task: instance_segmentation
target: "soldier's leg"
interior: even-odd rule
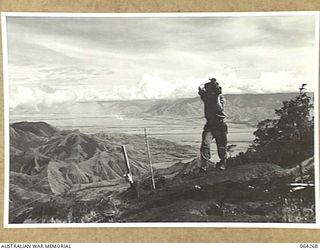
[[[220,160],[224,160],[226,159],[226,155],[227,139],[227,135],[225,134],[221,135],[220,135],[216,137],[216,142],[218,153],[218,157],[219,155]]]
[[[226,156],[227,142],[227,129],[226,124],[223,124],[223,128],[216,131],[215,132],[216,143],[219,159],[220,157],[220,161],[217,167],[221,169],[222,170],[224,170],[226,166],[226,162],[227,154]]]
[[[200,150],[201,158],[201,168],[206,169],[208,165],[208,161],[209,161],[211,157],[210,146],[213,139],[213,135],[212,132],[205,127],[203,132],[202,135],[202,142]]]

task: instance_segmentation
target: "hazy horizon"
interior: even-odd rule
[[[46,114],[49,116],[53,114],[76,114],[87,113],[91,116],[95,114],[98,116],[101,115],[115,115],[120,114],[124,115],[137,114],[142,114],[140,110],[149,110],[152,112],[153,108],[165,110],[172,107],[188,108],[193,109],[193,105],[195,105],[199,108],[197,116],[203,115],[203,105],[200,97],[197,95],[192,97],[150,99],[108,100],[98,100],[76,101],[65,103],[57,103],[49,107],[44,105],[39,105],[35,106],[10,108],[10,114],[14,117],[26,117]],[[248,108],[253,108],[259,105],[264,108],[268,108],[272,111],[281,106],[282,101],[289,100],[300,94],[297,90],[296,92],[270,93],[260,93],[254,94],[250,93],[236,94],[224,94],[227,102],[226,109],[235,108],[241,108],[241,105],[245,104]],[[307,92],[311,98],[314,98],[314,92]]]

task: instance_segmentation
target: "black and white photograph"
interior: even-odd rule
[[[183,13],[80,14],[74,13],[2,13],[2,38],[4,61],[5,165],[5,201],[4,221],[6,227],[159,227],[175,226],[192,227],[284,227],[320,228],[319,194],[318,101],[319,73],[319,12]]]

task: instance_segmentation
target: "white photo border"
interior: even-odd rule
[[[320,229],[320,189],[319,182],[320,178],[319,159],[319,76],[320,72],[319,63],[319,53],[320,11],[269,11],[267,12],[189,12],[183,13],[179,12],[161,13],[65,13],[43,12],[1,12],[2,47],[3,63],[3,86],[4,134],[4,182],[3,219],[4,228],[273,228]],[[317,84],[314,90],[314,103],[315,125],[314,144],[315,184],[316,223],[257,223],[247,222],[243,223],[227,222],[222,223],[210,222],[154,222],[132,223],[125,222],[119,223],[50,223],[42,224],[38,223],[20,224],[9,224],[9,175],[10,153],[9,118],[9,104],[8,57],[7,30],[6,17],[68,17],[72,18],[79,17],[171,17],[214,17],[259,16],[299,16],[297,15],[311,16],[315,16],[315,38],[314,73]]]

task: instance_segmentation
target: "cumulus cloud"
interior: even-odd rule
[[[151,99],[172,98],[178,98],[194,96],[197,91],[197,87],[204,79],[189,78],[183,79],[166,79],[158,73],[153,73],[151,74],[144,74],[141,79],[136,85],[131,88],[131,93],[135,93],[136,97],[143,99]]]
[[[192,97],[197,95],[197,89],[199,85],[207,82],[209,78],[215,77],[223,89],[223,93],[228,94],[257,93],[270,93],[293,92],[298,91],[298,87],[303,83],[308,83],[308,89],[313,92],[315,84],[314,79],[307,79],[301,76],[297,76],[294,72],[289,71],[269,72],[261,72],[258,78],[247,78],[239,74],[235,71],[227,70],[222,70],[207,74],[205,77],[199,78],[173,79],[166,79],[157,74],[144,74],[140,82],[134,86],[126,89],[118,88],[117,92],[119,96],[124,99],[150,99],[154,98],[158,99],[165,98],[175,98]]]
[[[314,67],[315,48],[314,39],[314,16],[303,16],[241,17],[168,18],[80,18],[12,17],[8,18],[8,44],[10,103],[10,108],[29,107],[36,110],[40,107],[73,102],[136,99],[193,97],[197,95],[197,87],[212,77],[216,78],[223,88],[223,93],[261,93],[297,91],[298,86],[302,83],[307,83],[310,91],[317,86]]]
[[[75,101],[77,97],[73,91],[57,90],[50,89],[50,91],[45,90],[39,87],[32,88],[28,87],[18,86],[10,90],[10,95],[9,104],[11,109],[19,108],[21,107],[26,108],[30,108],[33,110],[38,110],[38,108],[42,106],[46,107],[50,107],[55,104],[67,103]]]
[[[315,84],[316,79],[312,77],[306,77],[302,75],[297,75],[296,72],[282,70],[284,71],[272,72],[260,72],[258,76],[255,78],[246,77],[242,75],[238,75],[236,71],[218,71],[212,76],[216,77],[223,87],[224,93],[231,94],[254,93],[271,93],[292,92],[296,92],[299,86],[303,83],[307,83],[309,91],[314,91]]]
[[[12,86],[10,93],[10,108],[13,109],[21,107],[37,110],[41,107],[50,107],[56,104],[68,104],[78,102],[118,100],[151,99],[166,99],[192,97],[197,96],[197,89],[199,85],[207,82],[209,78],[215,77],[222,87],[224,94],[259,93],[284,92],[296,92],[302,83],[308,83],[307,88],[309,91],[313,91],[314,84],[306,79],[295,75],[294,72],[289,71],[271,72],[261,72],[259,79],[252,79],[237,75],[236,71],[233,72],[222,70],[214,73],[208,73],[205,77],[201,78],[171,79],[166,79],[158,73],[144,74],[139,82],[130,86],[115,86],[97,89],[86,86],[79,88],[73,86],[62,89],[58,89],[45,85],[33,87],[17,86]]]

